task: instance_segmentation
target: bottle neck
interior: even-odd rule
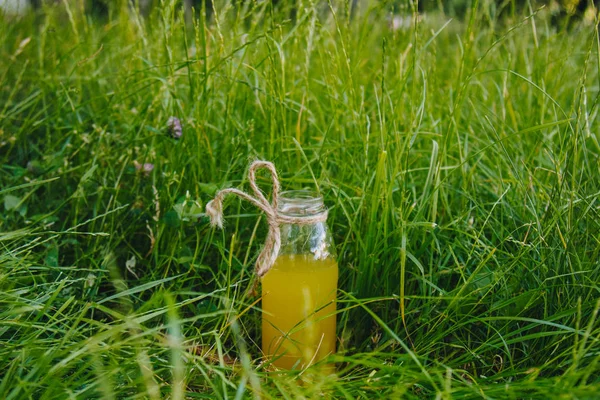
[[[315,260],[320,260],[335,257],[335,251],[326,222],[327,212],[322,197],[314,192],[303,190],[281,192],[278,201],[277,211],[279,216],[294,222],[288,222],[280,224],[281,240],[280,254],[303,256],[309,256]]]
[[[293,190],[289,191],[285,191],[280,193],[278,200],[277,212],[283,216],[292,218],[315,217],[325,213],[327,211],[324,205],[323,198],[314,192],[306,190]]]

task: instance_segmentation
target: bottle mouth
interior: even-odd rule
[[[322,213],[326,211],[323,201],[323,198],[317,192],[309,190],[290,190],[288,191],[284,191],[279,194],[277,210],[281,214],[294,217],[313,216]]]

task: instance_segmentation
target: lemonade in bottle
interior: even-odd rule
[[[281,246],[273,267],[262,277],[262,349],[264,354],[275,366],[285,369],[303,369],[334,353],[336,348],[336,298],[338,270],[333,243],[325,220],[307,224],[301,222],[302,218],[313,218],[326,212],[322,197],[308,191],[287,191],[280,194],[277,211],[281,215],[295,219],[299,222],[280,225],[281,237]]]

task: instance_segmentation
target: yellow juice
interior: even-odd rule
[[[337,262],[333,259],[315,260],[312,255],[280,255],[272,268],[262,279],[262,351],[277,367],[285,369],[301,369],[313,364],[330,354],[334,353],[336,348],[336,297],[338,274]]]

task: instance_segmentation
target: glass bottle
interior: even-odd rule
[[[281,246],[279,254],[272,268],[262,277],[262,349],[265,356],[276,366],[283,369],[304,369],[336,351],[336,299],[338,272],[335,249],[326,221],[307,224],[280,224],[281,236]],[[278,204],[278,213],[292,217],[313,217],[326,212],[322,197],[313,192],[302,190],[281,192]]]

